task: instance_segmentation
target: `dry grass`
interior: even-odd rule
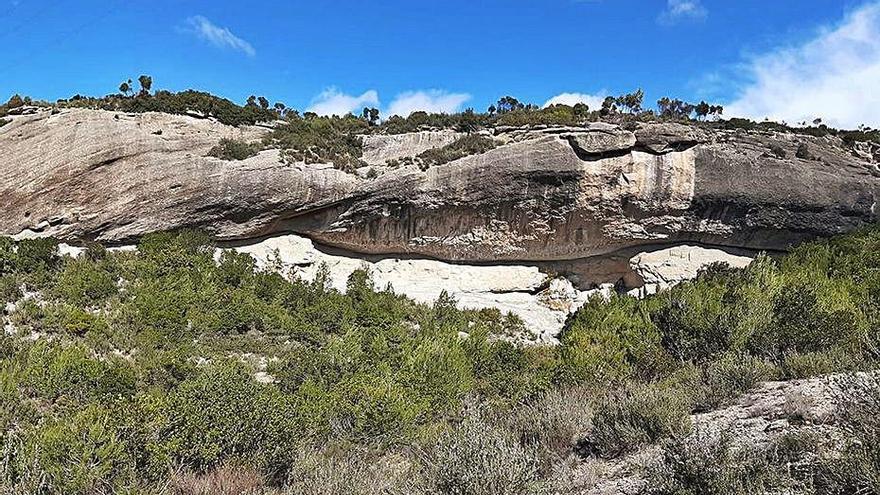
[[[176,495],[261,495],[270,493],[266,486],[263,476],[257,471],[252,468],[230,464],[226,464],[205,473],[182,472],[174,475],[171,481],[171,494]]]
[[[546,393],[538,399],[517,409],[510,421],[510,428],[523,444],[536,447],[541,453],[563,458],[572,453],[580,442],[588,436],[592,426],[593,410],[590,404],[594,401],[596,395],[592,390],[585,387],[572,387],[567,389],[555,390]]]

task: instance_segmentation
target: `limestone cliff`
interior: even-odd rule
[[[265,128],[232,128],[209,120],[153,113],[131,114],[73,109],[18,116],[0,130],[0,232],[7,234],[38,233],[71,240],[90,239],[122,243],[149,232],[180,227],[204,227],[222,240],[239,240],[281,233],[300,233],[321,243],[364,253],[406,253],[456,261],[571,260],[637,246],[687,242],[756,249],[780,250],[807,239],[839,233],[876,221],[876,202],[880,192],[880,169],[869,157],[858,156],[837,138],[703,129],[679,124],[637,124],[631,131],[600,122],[585,128],[500,128],[490,131],[500,147],[423,171],[414,166],[386,168],[383,159],[411,155],[454,139],[450,132],[368,138],[367,156],[380,175],[367,179],[322,165],[283,164],[273,149],[246,160],[230,162],[204,156],[222,136],[258,140]],[[809,158],[797,158],[801,143],[810,148]]]
[[[145,233],[182,227],[205,228],[230,247],[253,254],[260,261],[277,254],[293,274],[310,279],[322,263],[328,265],[334,284],[342,289],[350,272],[366,263],[382,287],[387,284],[421,302],[432,302],[444,289],[466,307],[495,308],[518,315],[536,339],[553,341],[568,316],[593,295],[618,289],[640,296],[692,277],[700,267],[719,260],[738,267],[747,264],[754,249],[783,250],[806,239],[839,233],[876,221],[876,203],[880,190],[880,171],[873,157],[832,137],[818,138],[787,134],[717,131],[677,124],[638,124],[630,130],[601,122],[585,127],[498,128],[482,132],[499,143],[494,150],[423,170],[415,166],[390,167],[385,164],[451,143],[461,135],[447,130],[364,137],[366,167],[351,175],[327,165],[284,164],[277,150],[266,150],[244,161],[226,161],[205,156],[222,137],[258,141],[268,130],[261,127],[231,128],[208,119],[152,113],[132,114],[85,110],[45,111],[13,117],[0,131],[0,233],[22,237],[48,234],[73,243],[88,239],[126,245]]]

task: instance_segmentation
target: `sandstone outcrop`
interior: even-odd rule
[[[642,296],[654,293],[695,277],[700,269],[714,263],[723,263],[734,268],[742,268],[750,264],[753,258],[742,253],[736,254],[718,249],[708,249],[697,246],[681,245],[664,249],[639,253],[630,260],[630,267],[641,280],[631,284],[637,286],[631,293],[636,296]]]
[[[205,228],[223,242],[261,255],[265,245],[279,244],[300,276],[308,276],[322,261],[331,266],[338,284],[366,258],[379,284],[389,283],[419,301],[430,302],[445,289],[468,307],[494,307],[520,315],[532,332],[543,339],[557,334],[566,318],[594,291],[616,289],[642,295],[692,277],[700,267],[718,260],[742,267],[756,250],[784,250],[807,239],[845,232],[877,221],[880,171],[873,155],[836,138],[721,130],[672,123],[640,123],[623,128],[603,122],[581,127],[542,126],[493,129],[485,134],[498,142],[498,148],[421,171],[417,166],[385,167],[385,161],[414,155],[452,142],[461,135],[451,131],[427,131],[402,135],[365,137],[365,159],[382,171],[373,179],[340,171],[327,164],[283,164],[278,150],[267,150],[243,161],[226,161],[204,156],[223,137],[257,141],[269,130],[260,126],[233,128],[208,119],[154,113],[132,114],[76,109],[15,114],[0,130],[0,233],[19,237],[51,235],[74,243],[89,240],[126,245],[146,233],[182,227]]]
[[[257,140],[265,130],[257,127],[236,129],[206,119],[150,113],[135,115],[75,109],[18,116],[0,130],[0,195],[3,199],[0,228],[3,234],[51,234],[63,239],[126,242],[148,232],[179,227],[205,227],[220,239],[233,240],[292,232],[357,252],[379,254],[411,254],[458,261],[537,260],[571,260],[648,244],[690,242],[757,249],[784,249],[806,239],[848,231],[876,220],[880,180],[877,164],[856,156],[837,138],[704,129],[678,124],[639,124],[631,131],[600,123],[584,128],[495,130],[501,143],[505,134],[517,133],[519,138],[481,155],[470,156],[424,171],[408,166],[391,170],[371,180],[325,166],[281,163],[278,152],[270,149],[244,161],[228,162],[203,156],[223,136]],[[421,135],[368,139],[368,157],[378,162],[384,149],[391,157],[454,140],[453,134]],[[811,160],[796,158],[796,150],[803,141],[809,144]],[[771,147],[786,151],[784,159],[770,152]]]

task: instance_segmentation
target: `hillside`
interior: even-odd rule
[[[499,113],[414,114],[407,118],[323,117],[225,100],[193,91],[15,105],[3,110],[0,137],[0,295],[3,308],[0,350],[0,491],[17,494],[272,495],[440,495],[876,493],[880,490],[880,396],[875,375],[880,354],[879,144],[870,132],[633,112],[528,106]]]

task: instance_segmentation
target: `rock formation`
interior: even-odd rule
[[[0,232],[16,235],[29,230],[69,239],[87,238],[124,243],[148,232],[186,226],[207,228],[220,239],[235,240],[295,231],[323,243],[365,253],[406,253],[463,261],[575,259],[646,244],[692,242],[757,249],[781,249],[810,238],[847,231],[876,220],[876,201],[880,191],[880,171],[875,163],[856,157],[838,138],[708,130],[677,124],[639,124],[631,131],[599,122],[586,128],[495,129],[496,138],[507,145],[424,171],[412,166],[386,170],[376,179],[366,179],[322,165],[283,164],[274,149],[237,163],[203,156],[222,136],[258,140],[264,128],[232,128],[209,120],[153,113],[136,114],[70,109],[15,117],[0,130],[0,195],[3,199]],[[383,163],[382,152],[396,158],[450,142],[454,132],[368,138],[366,155],[372,163]],[[796,158],[797,146],[809,142],[810,159]],[[785,151],[785,159],[770,151],[771,147]]]
[[[409,286],[408,293],[432,298],[441,286],[471,304],[517,310],[543,299],[553,311],[532,314],[541,335],[559,329],[566,313],[584,301],[586,292],[608,282],[626,290],[645,284],[660,287],[693,275],[699,267],[720,258],[742,266],[748,258],[685,249],[633,258],[643,251],[684,244],[746,250],[784,250],[804,240],[845,232],[877,221],[880,172],[874,156],[831,136],[821,138],[785,133],[729,131],[672,123],[638,123],[625,128],[601,122],[582,127],[495,128],[485,132],[500,144],[495,149],[421,171],[417,166],[387,167],[386,162],[450,143],[461,135],[449,130],[364,138],[365,160],[378,176],[345,173],[327,164],[283,164],[278,150],[266,150],[244,161],[228,161],[204,156],[223,136],[256,141],[269,131],[258,126],[234,128],[206,119],[155,113],[131,114],[79,109],[66,109],[13,116],[0,130],[0,233],[17,236],[50,235],[75,243],[86,239],[124,245],[149,232],[184,227],[204,228],[222,242],[253,243],[270,236],[296,234],[301,240],[344,250],[342,257],[386,256],[394,262],[373,259],[378,281],[407,286],[403,279],[426,270],[426,289]],[[468,264],[474,269],[465,273],[454,266],[416,257]],[[797,153],[804,143],[810,154]]]

